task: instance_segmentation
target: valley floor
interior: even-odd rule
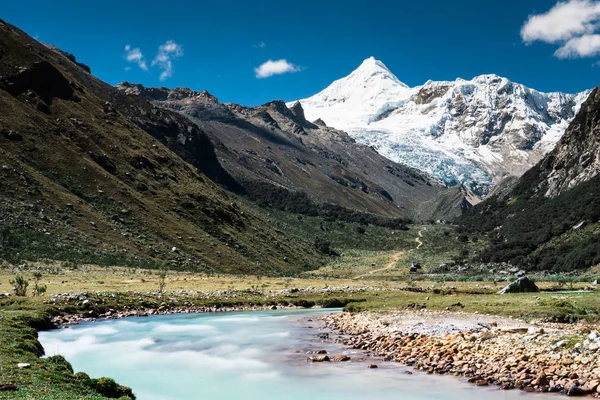
[[[461,238],[449,226],[429,225],[411,226],[409,230],[390,230],[370,226],[361,233],[351,225],[282,216],[272,221],[276,228],[300,238],[317,236],[324,233],[340,257],[330,257],[328,263],[320,269],[285,277],[193,273],[183,271],[101,266],[42,260],[17,264],[0,263],[0,397],[19,399],[102,399],[126,396],[127,390],[111,380],[95,380],[81,374],[75,374],[66,360],[56,357],[42,359],[43,350],[36,337],[36,331],[88,320],[138,315],[294,307],[345,307],[346,313],[329,321],[330,325],[350,334],[347,345],[362,347],[435,372],[448,372],[473,377],[478,384],[499,383],[536,390],[533,380],[539,378],[539,370],[529,367],[526,358],[536,361],[539,354],[561,354],[546,371],[548,385],[575,384],[575,373],[587,392],[594,383],[588,376],[598,364],[598,357],[593,350],[595,341],[586,340],[600,318],[600,298],[594,291],[595,270],[579,276],[538,275],[533,277],[543,292],[506,295],[497,295],[497,291],[521,273],[502,264],[488,270],[489,266],[467,265],[460,270],[439,266],[464,253],[474,254],[484,245],[476,238]],[[526,327],[515,319],[543,326],[546,333],[503,332],[503,320]],[[452,329],[440,332],[430,331],[398,346],[408,336],[400,333],[411,329],[451,325]],[[14,296],[11,281],[19,274],[29,281],[27,296]],[[489,370],[483,375],[471,374],[470,370],[484,364],[497,365],[502,362],[501,372]],[[35,274],[47,291],[40,296],[31,297]],[[514,361],[511,345],[527,343]],[[443,365],[428,355],[442,349]],[[414,260],[424,267],[416,273],[408,272]],[[411,356],[390,352],[392,348],[410,352]],[[455,361],[448,349],[463,354]],[[556,361],[573,359],[573,363],[568,365]],[[498,327],[479,324],[498,322]],[[536,387],[544,387],[542,378]],[[458,326],[464,335],[455,332]],[[478,346],[478,353],[469,353]],[[164,291],[158,292],[162,281]],[[22,369],[18,363],[29,364]]]
[[[28,399],[104,399],[107,394],[85,375],[73,374],[68,363],[59,358],[40,359],[41,350],[34,331],[88,319],[184,312],[242,310],[289,307],[344,306],[350,312],[329,320],[329,324],[351,335],[346,344],[367,349],[434,372],[448,372],[477,378],[475,383],[489,382],[536,389],[532,381],[540,376],[538,369],[529,368],[528,358],[535,362],[541,354],[560,354],[560,358],[544,358],[548,363],[547,380],[555,386],[577,383],[570,376],[577,373],[587,392],[594,383],[588,376],[594,374],[598,358],[594,350],[595,342],[586,338],[593,330],[599,316],[600,299],[595,292],[550,292],[497,295],[498,283],[490,282],[447,281],[419,280],[381,279],[380,266],[361,267],[366,271],[370,268],[376,272],[357,279],[337,279],[324,277],[282,278],[247,276],[209,276],[173,271],[167,272],[166,292],[158,294],[159,275],[153,270],[48,264],[42,265],[32,263],[25,267],[11,266],[0,271],[0,287],[10,289],[9,280],[18,268],[27,275],[34,270],[44,270],[42,282],[48,286],[48,293],[38,297],[1,296],[0,301],[0,386],[19,390],[0,392],[3,398]],[[505,320],[517,327],[529,327],[525,320],[544,327],[544,332],[505,331]],[[478,375],[472,373],[473,367],[491,360],[502,372],[487,370]],[[404,352],[410,350],[411,358],[400,352],[397,341],[405,339],[417,326],[422,334],[401,345]],[[383,263],[395,260],[399,252],[389,251],[378,254]],[[566,288],[555,282],[538,282],[543,289],[562,289]],[[451,352],[457,352],[464,358],[448,364]],[[582,289],[590,284],[572,283],[572,289]],[[551,324],[547,321],[570,321],[578,324]],[[433,326],[449,328],[439,332],[426,330]],[[444,364],[431,355],[439,350]],[[522,377],[515,375],[524,368],[531,370]],[[513,354],[513,345],[526,346]],[[478,324],[495,322],[499,327]],[[18,363],[30,364],[27,368],[19,368]],[[561,360],[573,360],[572,364],[562,364]],[[509,375],[505,382],[499,374]]]

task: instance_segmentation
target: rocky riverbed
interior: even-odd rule
[[[448,374],[466,377],[469,381],[480,386],[497,385],[504,390],[516,388],[532,392],[557,392],[572,396],[591,396],[600,398],[600,336],[596,326],[540,323],[530,324],[512,319],[478,315],[421,310],[417,311],[345,313],[335,314],[324,317],[325,326],[340,333],[340,341],[351,348],[369,351],[387,361],[395,361],[429,373]]]

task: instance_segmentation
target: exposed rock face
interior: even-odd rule
[[[152,101],[159,103],[165,108],[169,108],[187,115],[190,115],[199,120],[215,120],[225,122],[233,121],[234,116],[227,106],[219,102],[217,98],[209,93],[205,90],[199,92],[184,88],[177,88],[172,90],[164,87],[158,88],[147,88],[139,84],[133,84],[126,82],[121,82],[116,87],[121,91],[128,95],[137,95]]]
[[[416,104],[429,104],[435,99],[439,98],[443,96],[447,93],[450,88],[450,85],[441,85],[437,87],[423,87],[419,90],[415,96],[414,100]]]
[[[52,45],[46,45],[48,48],[62,55],[85,71],[91,74],[91,70],[89,66],[83,63],[77,61],[76,57],[72,54],[64,51]]]
[[[532,280],[525,276],[518,279],[497,292],[499,294],[515,293],[534,292],[539,292],[539,289]]]
[[[542,173],[546,176],[547,188],[545,195],[553,197],[567,190],[600,174],[600,86],[592,92],[587,100],[582,106],[580,111],[567,130],[555,148],[544,160],[541,165]]]
[[[318,128],[314,123],[310,123],[310,122],[306,120],[304,111],[300,102],[296,102],[290,109],[290,110],[294,116],[295,121],[301,125],[305,127],[311,128],[314,129],[318,129]]]
[[[326,127],[327,126],[325,122],[320,118],[319,118],[312,122],[314,123],[314,124],[322,127]]]
[[[318,202],[328,202],[359,210],[393,216],[405,216],[438,219],[459,214],[461,210],[461,200],[449,195],[444,198],[445,207],[436,207],[436,203],[442,194],[448,191],[443,185],[418,171],[390,161],[369,147],[358,144],[345,132],[328,127],[322,122],[311,123],[306,119],[302,105],[297,103],[288,108],[283,101],[274,101],[255,107],[247,107],[235,104],[223,104],[207,92],[197,92],[187,89],[145,88],[140,85],[121,83],[116,87],[129,95],[143,96],[159,107],[177,111],[187,117],[211,137],[219,157],[226,169],[235,179],[248,185],[255,181],[265,182],[294,191],[303,191]],[[428,206],[424,212],[414,212],[426,202]]]

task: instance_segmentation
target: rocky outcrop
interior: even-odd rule
[[[546,187],[545,196],[553,197],[567,190],[600,174],[600,86],[592,92],[587,100],[582,106],[580,111],[552,152],[545,158],[540,167],[542,174],[547,177],[545,181]]]
[[[304,111],[300,102],[296,102],[290,109],[290,110],[294,116],[294,120],[301,125],[305,127],[313,129],[317,129],[319,127],[314,124],[306,120]]]
[[[69,100],[73,99],[74,90],[70,83],[59,70],[50,63],[46,61],[39,61],[28,67],[23,67],[19,68],[18,72],[3,78],[0,82],[0,86],[12,95],[15,96],[25,93],[31,97],[37,95],[49,106],[54,98]]]
[[[497,292],[499,294],[517,293],[534,292],[539,292],[539,289],[535,283],[529,278],[525,276],[518,279]]]
[[[76,65],[82,69],[86,72],[91,74],[91,70],[89,66],[83,63],[79,62],[73,54],[67,52],[60,49],[55,46],[51,45],[46,45],[48,48],[60,54]]]

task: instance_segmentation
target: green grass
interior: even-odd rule
[[[451,225],[437,224],[439,225],[427,225],[415,226],[413,230],[417,230],[421,231],[423,244],[418,250],[414,245],[408,253],[408,257],[411,261],[415,260],[419,261],[425,270],[437,267],[441,264],[447,264],[457,260],[469,259],[478,254],[479,252],[486,244],[485,239],[480,239],[477,235],[467,236],[457,233],[455,227]]]
[[[439,293],[432,292],[416,293],[403,291],[374,293],[367,301],[359,304],[351,304],[345,308],[352,311],[377,310],[392,310],[405,308],[412,303],[425,305],[427,309],[439,311],[448,310],[482,314],[517,317],[525,320],[536,319],[559,322],[571,322],[580,321],[597,322],[600,317],[600,296],[596,293],[553,294],[549,293],[529,293],[505,295],[489,294],[473,294],[452,290],[439,286]]]
[[[41,232],[19,227],[6,228],[0,232],[0,256],[8,262],[16,264],[27,261],[37,261],[47,259],[67,261],[79,264],[94,264],[104,266],[118,265],[137,268],[160,268],[163,264],[152,260],[136,259],[102,251],[97,248],[86,247],[78,243],[63,242],[54,236],[47,235]]]
[[[448,310],[484,314],[506,316],[562,322],[586,321],[597,322],[599,318],[600,298],[597,293],[582,293],[564,294],[540,293],[505,295],[493,295],[494,288],[472,283],[456,284],[427,283],[419,288],[424,292],[415,292],[416,287],[409,286],[404,290],[383,289],[379,291],[352,293],[342,291],[310,294],[298,293],[274,296],[255,290],[238,290],[230,292],[227,297],[213,295],[201,297],[183,296],[170,292],[163,296],[133,292],[95,292],[88,294],[92,310],[101,313],[111,310],[164,307],[170,309],[185,306],[202,306],[219,307],[289,305],[308,307],[318,305],[326,307],[344,307],[349,311],[378,310],[395,310],[423,304],[428,310]],[[60,300],[51,306],[43,301],[48,297],[12,297],[0,301],[0,382],[16,384],[20,391],[3,393],[1,398],[20,399],[73,399],[98,400],[107,398],[100,393],[120,387],[108,380],[97,380],[82,374],[74,374],[68,362],[59,356],[47,359],[38,358],[43,352],[37,339],[36,330],[49,328],[49,316],[60,314],[71,314],[81,312],[81,301],[68,302]],[[21,362],[30,363],[32,368],[20,369],[16,366]],[[339,281],[330,280],[331,287]],[[84,274],[83,270],[72,273]],[[314,281],[323,284],[323,280]]]
[[[4,399],[62,399],[101,400],[106,398],[94,386],[93,381],[87,382],[74,375],[71,365],[60,356],[46,359],[39,358],[43,353],[43,349],[37,338],[37,329],[48,328],[50,315],[56,311],[36,300],[20,298],[0,303],[1,310],[0,317],[0,383],[12,383],[20,389],[14,392],[3,392],[0,397]],[[29,363],[32,367],[22,369],[18,367],[17,363]],[[126,388],[120,387],[126,392]]]

